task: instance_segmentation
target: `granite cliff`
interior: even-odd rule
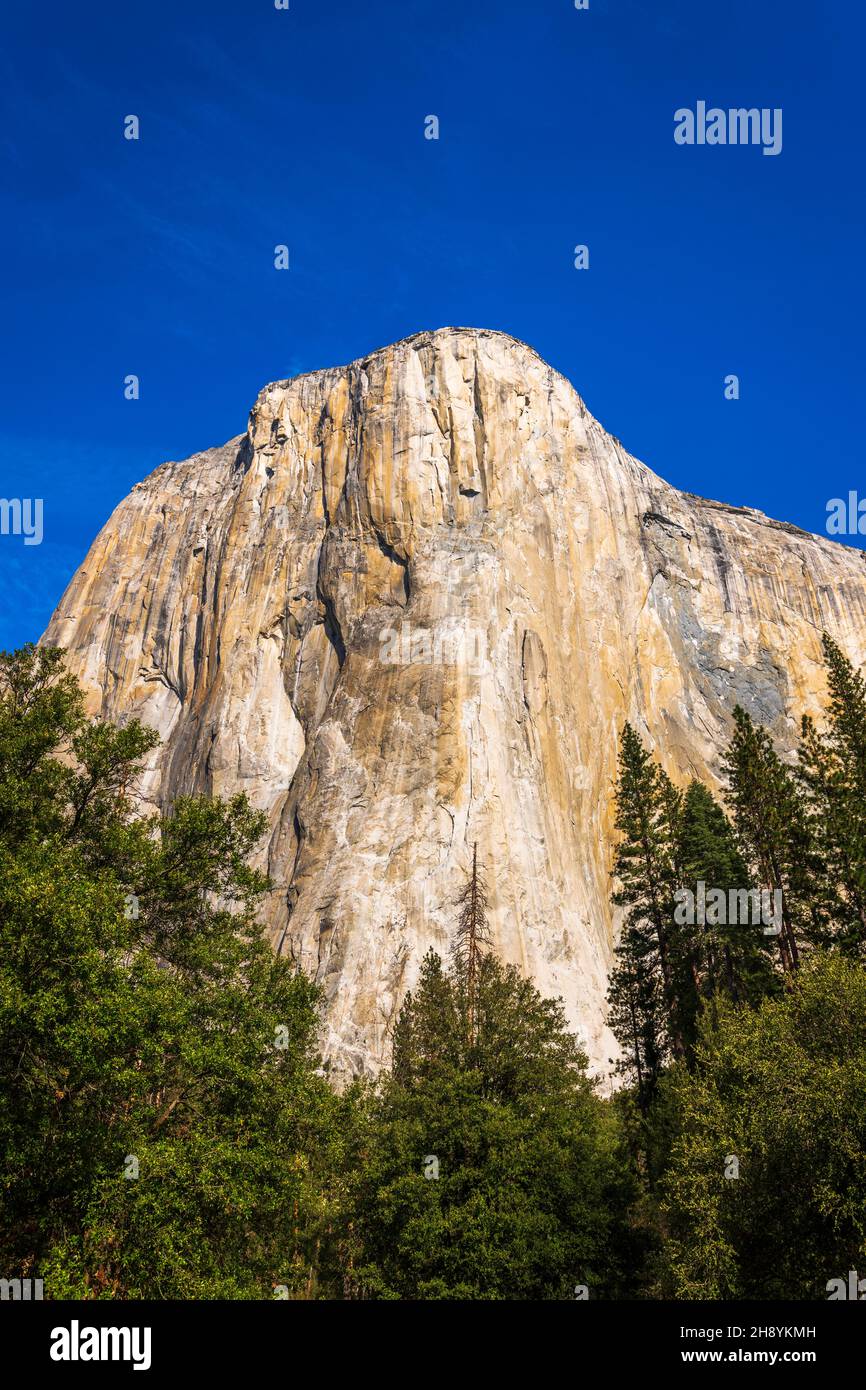
[[[262,860],[274,882],[264,914],[272,943],[320,979],[327,1001],[323,1049],[338,1073],[374,1068],[387,1053],[389,1028],[426,948],[448,949],[455,901],[476,844],[490,884],[495,947],[550,994],[561,996],[597,1070],[615,1051],[604,1024],[604,992],[616,925],[609,907],[612,803],[618,730],[627,717],[653,743],[676,781],[696,773],[714,784],[733,706],[739,701],[791,746],[799,711],[816,709],[823,693],[819,634],[825,626],[857,662],[866,660],[866,565],[860,552],[742,509],[681,493],[634,458],[592,418],[572,386],[523,344],[499,332],[447,328],[415,336],[342,368],[318,371],[263,388],[245,433],[225,445],[158,468],[118,506],[73,578],[42,640],[65,647],[94,711],[116,721],[135,714],[163,735],[142,792],[156,806],[185,791],[245,792],[270,818]]]

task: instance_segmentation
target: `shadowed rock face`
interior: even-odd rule
[[[590,416],[573,388],[526,346],[501,333],[448,328],[416,336],[345,367],[266,386],[253,408],[246,436],[155,471],[118,506],[71,582],[42,640],[65,647],[95,712],[116,720],[136,714],[164,739],[145,780],[144,796],[158,806],[182,792],[246,793],[269,816],[267,930],[275,946],[314,974],[327,992],[324,1051],[338,1073],[374,1068],[386,1054],[394,1015],[427,947],[448,950],[455,900],[476,844],[490,884],[495,948],[565,1003],[568,1016],[600,1071],[616,1048],[604,1025],[604,992],[616,926],[609,905],[613,787],[618,733],[626,717],[656,746],[671,776],[715,779],[734,704],[741,703],[791,746],[800,711],[817,709],[823,694],[819,635],[826,626],[857,663],[866,658],[866,567],[862,553],[743,510],[680,493],[631,456]]]

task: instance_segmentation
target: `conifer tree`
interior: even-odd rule
[[[653,1080],[669,1051],[677,1058],[685,1054],[682,1017],[676,979],[678,959],[673,929],[673,897],[678,881],[676,858],[681,795],[643,747],[634,729],[627,722],[623,728],[616,794],[616,828],[620,835],[613,871],[620,884],[613,897],[614,904],[626,909],[609,998],[612,1026],[626,1053],[624,1068],[641,1081],[642,1101],[651,1093]]]
[[[773,990],[773,978],[769,955],[771,938],[764,935],[760,920],[732,920],[730,893],[749,894],[752,887],[746,865],[738,849],[732,828],[722,808],[704,784],[694,779],[689,785],[684,796],[679,854],[684,884],[696,895],[698,883],[724,893],[725,911],[721,913],[708,909],[705,922],[698,927],[696,937],[699,960],[699,996],[714,1001],[720,995],[726,995],[735,1003],[755,1003]],[[744,900],[751,907],[752,897],[735,900],[738,906]],[[760,916],[749,910],[748,918]]]
[[[662,1021],[664,1010],[659,973],[643,939],[632,932],[615,948],[616,963],[611,973],[607,997],[608,1007],[608,1025],[622,1048],[622,1055],[615,1065],[615,1072],[634,1088],[641,1113],[645,1116],[655,1095],[667,1050]]]
[[[817,854],[815,881],[816,914],[821,930],[819,939],[836,944],[845,953],[856,957],[866,955],[866,684],[835,642],[824,633],[823,644],[830,695],[827,729],[819,730],[810,716],[803,716],[799,761],[799,778],[805,794],[808,822]]]
[[[417,984],[401,1010],[391,1069],[362,1094],[355,1114],[349,1116],[339,1209],[339,1259],[346,1297],[369,1299],[573,1299],[576,1284],[586,1285],[590,1297],[609,1297],[632,1287],[639,1256],[628,1214],[636,1191],[612,1113],[595,1092],[580,1044],[568,1030],[561,1003],[543,999],[531,982],[489,950],[478,954],[474,1009],[474,1047],[467,1048],[467,988],[459,960],[448,971],[432,950],[423,959]]]
[[[799,966],[800,950],[799,939],[811,923],[810,887],[815,868],[815,856],[804,808],[793,771],[781,761],[765,728],[756,724],[739,704],[734,711],[734,733],[723,763],[727,777],[726,797],[742,854],[762,890],[782,893],[782,923],[778,940],[783,970],[790,976]]]

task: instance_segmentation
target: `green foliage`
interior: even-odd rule
[[[834,641],[825,633],[823,641],[830,696],[826,728],[820,731],[810,717],[803,716],[798,772],[805,796],[807,824],[815,847],[818,867],[813,871],[813,896],[820,941],[838,948],[853,958],[866,959],[866,684]]]
[[[654,1092],[662,1065],[670,1055],[681,1056],[684,1051],[683,1022],[676,991],[673,937],[673,897],[678,882],[677,851],[682,803],[670,780],[644,749],[634,729],[626,723],[621,741],[616,799],[616,828],[620,835],[613,871],[620,884],[612,899],[615,905],[626,909],[610,987],[610,1024],[624,1051],[619,1071],[637,1085],[642,1106],[646,1107]]]
[[[346,1291],[351,1297],[435,1299],[572,1298],[578,1285],[587,1285],[590,1297],[608,1296],[631,1280],[635,1255],[623,1219],[633,1193],[613,1112],[595,1096],[577,1040],[566,1030],[560,1004],[542,999],[529,981],[488,953],[478,963],[474,1031],[468,1029],[468,992],[459,967],[450,975],[432,951],[424,961],[417,990],[406,1000],[396,1029],[393,1071],[362,1102],[347,1158],[348,1177],[344,1213],[349,1236],[342,1254]]]
[[[707,921],[696,929],[690,964],[693,977],[682,986],[689,996],[688,1038],[693,1043],[702,1005],[723,995],[738,1003],[756,1003],[779,988],[770,960],[772,946],[753,910],[744,922],[741,911],[733,922],[729,907],[724,914],[706,913]],[[686,790],[680,826],[679,858],[683,885],[696,894],[698,882],[724,893],[730,907],[730,892],[750,891],[754,887],[731,826],[723,810],[705,785],[693,779]],[[712,920],[721,914],[723,921]]]
[[[866,1264],[866,974],[840,957],[815,954],[799,973],[793,989],[753,1010],[721,1005],[716,1027],[706,1020],[694,1070],[674,1069],[664,1084],[676,1113],[676,1135],[663,1185],[663,1213],[667,1234],[663,1291],[672,1296],[691,1299],[826,1298],[827,1281]],[[734,1156],[739,1161],[739,1178],[724,1176]]]
[[[692,780],[684,794],[676,789],[627,723],[623,731],[616,796],[616,827],[620,835],[613,869],[619,883],[612,902],[626,910],[608,995],[609,1023],[623,1050],[618,1073],[636,1088],[640,1106],[646,1115],[664,1065],[672,1060],[691,1058],[702,1010],[722,993],[738,1001],[756,1000],[776,987],[760,922],[730,924],[709,910],[700,922],[696,908],[699,883],[726,895],[730,889],[747,891],[751,880],[725,813],[702,783]]]
[[[635,1220],[657,1232],[655,1292],[683,1298],[824,1296],[825,1281],[862,1261],[862,1187],[854,1169],[863,1147],[862,1124],[866,1061],[857,1031],[833,1016],[862,1009],[863,978],[817,948],[824,946],[863,963],[866,871],[866,684],[829,637],[824,642],[831,701],[824,730],[805,719],[798,768],[788,767],[777,754],[769,734],[738,707],[724,762],[733,825],[705,786],[693,780],[680,797],[628,726],[623,732],[617,789],[616,904],[628,909],[609,990],[609,1022],[624,1052],[618,1069],[631,1088],[616,1098],[631,1157],[644,1191]],[[708,898],[712,887],[730,903],[730,891],[781,890],[783,931],[776,947],[760,922],[719,920]],[[671,912],[668,899],[703,882],[707,892],[706,923],[689,927],[687,913]],[[725,1156],[740,1158],[742,1179],[725,1178]],[[837,986],[840,994],[822,1024],[822,1006]],[[840,1267],[835,1272],[817,1261],[821,1249]]]
[[[615,902],[625,914],[609,995],[609,1023],[621,1044],[623,1089],[609,1101],[599,1096],[561,1009],[494,954],[487,886],[477,863],[459,899],[450,969],[431,951],[395,1023],[390,1071],[335,1095],[317,1065],[318,989],[265,944],[256,915],[267,881],[252,863],[267,824],[245,799],[181,798],[160,817],[136,812],[136,783],[158,740],[135,720],[119,728],[90,717],[59,652],[31,647],[0,657],[0,1258],[5,1277],[43,1276],[50,1298],[268,1298],[279,1284],[294,1298],[565,1299],[585,1284],[591,1298],[826,1298],[826,1283],[866,1263],[866,685],[831,638],[824,638],[830,699],[825,721],[805,720],[796,769],[781,761],[768,734],[738,708],[725,762],[729,816],[699,781],[679,791],[626,724],[619,755]],[[757,924],[689,923],[677,911],[684,888],[783,890],[784,932],[778,945]]]
[[[789,974],[798,968],[803,937],[815,934],[818,926],[811,905],[811,884],[819,868],[795,774],[780,758],[766,729],[753,723],[752,718],[738,705],[734,711],[734,733],[723,763],[727,776],[727,798],[740,848],[753,880],[765,891],[782,893],[782,930],[778,938],[782,967]]]
[[[0,1254],[4,1271],[43,1274],[49,1297],[268,1297],[276,1283],[300,1290],[310,1278],[310,1240],[321,1203],[321,1165],[334,1098],[316,1072],[317,992],[307,979],[271,953],[255,920],[255,906],[266,882],[247,862],[266,825],[241,796],[229,802],[184,798],[162,819],[136,819],[130,801],[137,774],[156,738],[134,722],[120,729],[86,719],[80,693],[63,670],[59,652],[29,649],[0,659]]]

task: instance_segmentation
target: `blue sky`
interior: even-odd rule
[[[242,432],[257,390],[268,381],[350,359],[421,329],[456,324],[504,329],[527,341],[575,383],[593,413],[631,450],[675,485],[824,531],[828,498],[866,489],[861,431],[864,363],[863,6],[758,0],[704,6],[692,0],[593,0],[583,12],[570,0],[291,0],[288,12],[265,0],[149,0],[145,6],[47,2],[6,11],[0,137],[6,210],[0,224],[5,316],[0,496],[44,498],[43,545],[0,535],[0,648],[36,638],[102,522],[131,485],[166,458],[180,458]],[[753,147],[676,146],[673,113],[702,99],[714,107],[782,107],[784,142],[778,158]],[[275,244],[290,246],[291,270],[274,271]],[[590,270],[574,270],[573,246],[589,245]],[[140,376],[141,399],[124,400],[126,374]],[[140,140],[122,138],[126,115],[140,117]],[[725,400],[724,378],[739,375],[740,400]],[[423,139],[427,115],[439,116],[440,140]]]

